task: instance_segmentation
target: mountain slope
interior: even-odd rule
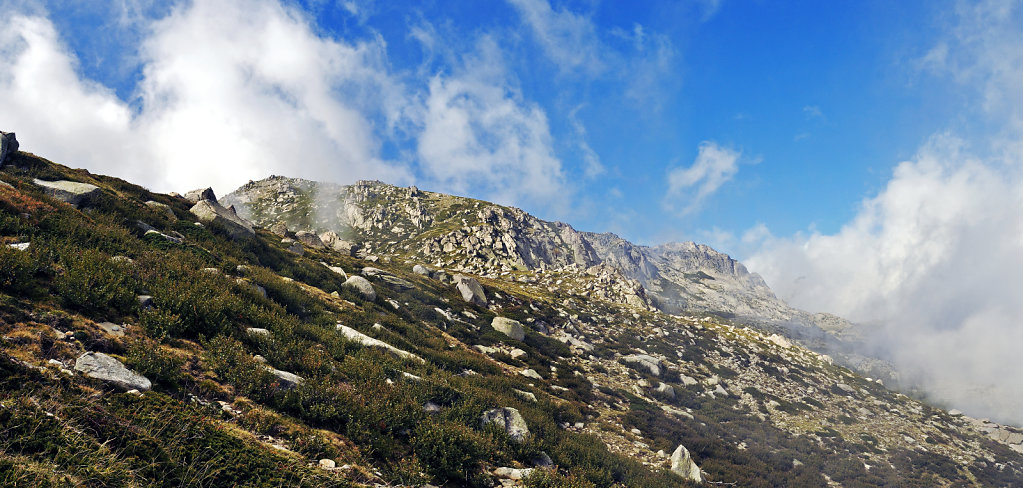
[[[361,210],[319,215],[313,197],[290,184],[265,205],[196,192],[183,196],[155,194],[128,182],[67,168],[20,151],[0,171],[0,242],[0,477],[3,486],[393,486],[662,487],[722,483],[738,486],[1019,486],[1023,475],[1022,432],[950,414],[892,391],[786,339],[706,314],[669,315],[651,308],[640,284],[600,259],[601,245],[564,225],[540,222],[522,213],[480,202],[369,183],[344,198]],[[256,227],[249,235],[230,207],[243,217],[290,218],[350,224],[328,246],[306,233]],[[484,259],[486,236],[518,235]],[[469,246],[444,252],[445,238],[463,231]],[[486,273],[452,277],[456,267],[489,267]],[[53,187],[86,190],[82,195],[56,191]],[[441,250],[422,260],[437,238]]]

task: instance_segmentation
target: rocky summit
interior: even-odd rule
[[[826,347],[843,347],[856,341],[855,327],[836,317],[809,314],[789,307],[740,263],[701,244],[679,243],[645,248],[612,235],[584,232],[501,205],[376,182],[344,186],[280,177],[250,183],[219,199],[208,188],[181,195],[156,193],[126,181],[66,167],[18,150],[0,172],[0,270],[0,486],[230,486],[661,487],[702,486],[882,487],[1023,486],[1023,430],[939,408],[854,369],[851,353],[833,360]],[[74,199],[66,193],[85,189],[89,198]]]

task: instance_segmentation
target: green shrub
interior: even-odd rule
[[[424,421],[418,426],[412,442],[416,456],[426,469],[440,483],[448,481],[469,482],[477,478],[480,470],[480,461],[484,454],[484,441],[478,433],[463,425],[453,423]]]
[[[67,306],[87,312],[104,312],[112,309],[122,313],[128,313],[137,308],[137,304],[135,291],[139,282],[134,275],[130,264],[114,262],[106,255],[94,249],[65,248],[60,250],[60,264],[65,270],[54,278],[53,283],[56,292]]]
[[[38,289],[35,279],[35,275],[38,269],[36,262],[28,252],[11,248],[5,244],[0,244],[0,290],[16,294],[34,294]]]
[[[127,365],[140,374],[147,377],[155,384],[172,387],[180,381],[185,360],[164,348],[155,342],[139,340],[131,343],[128,348],[126,356]]]
[[[593,488],[594,484],[573,475],[564,476],[553,470],[545,469],[536,469],[529,474],[523,481],[526,488]]]

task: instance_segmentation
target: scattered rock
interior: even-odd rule
[[[65,180],[51,181],[46,181],[38,179],[33,179],[34,184],[41,187],[46,194],[56,199],[70,204],[78,208],[86,206],[92,202],[95,198],[101,194],[101,190],[96,186],[91,184]]]
[[[293,239],[289,238],[285,238],[281,240],[281,244],[286,247],[286,250],[297,255],[301,256],[305,254],[305,250],[301,243]]]
[[[341,324],[337,324],[336,328],[345,338],[369,347],[378,347],[384,349],[401,358],[406,359],[414,360],[421,363],[425,363],[425,360],[415,354],[402,350],[384,342],[361,333],[356,330]]]
[[[333,272],[341,276],[343,280],[344,279],[347,280],[348,276],[344,269],[340,267],[327,265],[328,264],[324,263],[325,266]]]
[[[101,328],[107,333],[116,337],[121,337],[125,336],[126,327],[122,325],[109,322],[102,322],[97,324]]]
[[[265,288],[244,278],[237,278],[236,282],[239,286],[250,288],[264,298],[268,296]]]
[[[144,235],[147,236],[153,235],[165,240],[178,244],[183,243],[183,238],[177,237],[162,233],[154,229],[150,229],[145,231]]]
[[[533,369],[526,369],[519,371],[519,374],[526,377],[538,380],[543,380],[543,377]]]
[[[487,300],[482,286],[473,278],[459,274],[454,277],[457,289],[460,293],[465,301],[478,306],[486,306]]]
[[[125,390],[134,389],[142,391],[148,391],[152,385],[149,379],[127,368],[119,361],[105,354],[96,352],[86,352],[77,358],[74,369],[87,376],[111,383]]]
[[[520,443],[529,435],[528,427],[525,421],[517,409],[509,407],[490,409],[484,413],[481,419],[481,426],[494,425],[508,434],[511,439],[515,442]]]
[[[369,301],[374,301],[377,296],[372,284],[364,277],[356,275],[350,277],[344,282],[343,286],[353,288],[359,292],[363,297],[365,299]]]
[[[511,480],[521,480],[527,477],[533,472],[534,468],[522,468],[498,467],[492,472],[496,477]]]
[[[534,393],[517,389],[513,389],[514,393],[521,398],[536,403],[537,399]]]
[[[147,310],[153,308],[155,304],[152,296],[146,295],[138,295],[137,299],[140,309]]]
[[[435,403],[428,401],[423,406],[423,411],[426,413],[441,413],[441,407]]]
[[[14,132],[0,132],[0,167],[3,167],[9,157],[18,151],[19,145]]]
[[[8,244],[8,247],[17,250],[22,251],[26,251],[30,248],[30,243],[28,242],[24,242],[26,243],[18,243]]]
[[[134,264],[134,260],[126,256],[117,255],[119,256],[114,256],[109,259],[113,263],[121,264],[126,265]]]
[[[268,230],[272,233],[282,238],[287,236],[288,230],[287,226],[284,221],[279,221],[269,226]]]
[[[323,468],[324,469],[335,469],[336,467],[336,463],[334,460],[328,459],[320,459],[318,463],[319,467]]]
[[[334,231],[328,231],[319,235],[321,242],[328,248],[344,255],[349,256],[353,255],[358,246],[354,243],[340,238]]]
[[[524,340],[525,334],[521,323],[515,320],[503,317],[495,317],[492,322],[492,328],[504,334],[513,339],[520,341]]]
[[[701,483],[705,481],[704,477],[701,470],[692,459],[688,450],[683,445],[679,445],[677,449],[672,454],[670,459],[671,463],[671,471],[679,475],[685,479]]]
[[[269,330],[262,328],[247,328],[246,331],[247,334],[254,337],[270,337],[271,333]]]
[[[549,455],[545,452],[541,451],[540,453],[531,459],[531,463],[536,467],[550,467],[554,465],[552,460]]]
[[[661,382],[658,386],[655,391],[660,394],[668,398],[674,399],[676,396],[674,388],[671,385]]]
[[[161,212],[165,214],[169,220],[174,221],[178,220],[170,206],[166,204],[151,200],[145,202],[145,205],[157,211]]]
[[[278,386],[283,389],[292,389],[304,381],[304,379],[296,374],[276,369],[268,366],[269,371],[275,376],[278,382]]]
[[[415,274],[417,274],[429,277],[433,273],[430,269],[420,264],[416,264],[412,270]]]
[[[633,355],[624,356],[623,359],[626,363],[634,366],[641,367],[646,369],[655,376],[660,376],[661,372],[661,361],[658,359],[649,355],[643,354],[631,354]]]

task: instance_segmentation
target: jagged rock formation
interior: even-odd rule
[[[184,197],[190,201],[194,201],[195,205],[189,211],[202,222],[222,226],[232,238],[237,239],[252,237],[255,233],[250,223],[244,219],[238,216],[233,206],[225,207],[220,204],[211,188],[189,191]]]

